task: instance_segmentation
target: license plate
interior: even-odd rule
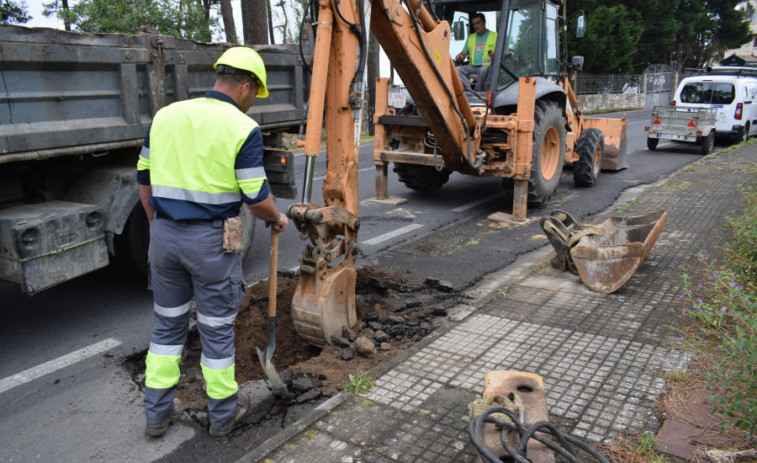
[[[658,138],[664,139],[679,140],[686,141],[687,137],[685,135],[667,134],[660,133],[659,135],[658,133]]]

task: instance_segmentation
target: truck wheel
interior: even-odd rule
[[[600,129],[586,129],[581,134],[576,146],[576,152],[580,159],[573,165],[574,186],[583,187],[593,187],[596,183],[599,174],[601,169],[604,147],[604,136]]]
[[[653,151],[657,148],[659,141],[659,139],[655,138],[647,138],[647,145],[648,149]]]
[[[148,272],[148,253],[150,237],[149,224],[144,210],[140,202],[138,202],[132,210],[121,234],[114,237],[114,246],[116,262],[130,272],[133,272],[142,276],[147,276]]]
[[[395,163],[393,170],[398,175],[398,179],[407,187],[416,191],[424,193],[430,193],[444,185],[449,180],[450,171],[446,170],[438,171],[432,166],[399,163]]]
[[[712,152],[714,147],[715,135],[714,131],[711,131],[706,137],[702,138],[700,149],[701,154],[706,155]]]
[[[566,137],[565,120],[561,110],[555,102],[541,100],[536,103],[534,118],[535,122],[531,171],[529,182],[528,202],[533,205],[541,205],[549,199],[558,186],[563,169],[566,144]]]

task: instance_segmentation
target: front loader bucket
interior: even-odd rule
[[[295,291],[291,308],[291,313],[295,330],[302,337],[310,344],[321,347],[330,342],[332,336],[341,336],[343,327],[351,327],[356,323],[355,298],[356,272],[355,268],[342,266],[334,269],[324,270],[320,278],[315,274],[303,273]]]
[[[612,217],[601,223],[598,227],[604,229],[604,235],[589,235],[582,237],[570,251],[573,261],[584,284],[594,291],[609,294],[619,289],[631,278],[645,260],[661,232],[667,216],[665,210],[622,217]]]
[[[541,219],[541,226],[557,253],[557,261],[555,266],[578,274],[585,285],[594,291],[609,294],[619,289],[631,278],[642,264],[658,238],[667,217],[666,211],[651,212],[621,217],[612,217],[597,225],[581,224],[564,211],[554,211],[551,216]]]
[[[604,135],[604,150],[602,166],[602,170],[609,170],[616,171],[628,168],[629,166],[627,150],[627,118],[624,116],[618,119],[610,118],[584,119],[584,129],[593,128],[601,130]]]

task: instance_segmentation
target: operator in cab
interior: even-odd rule
[[[469,76],[475,74],[477,75],[475,91],[482,91],[485,87],[485,83],[489,75],[497,38],[497,33],[493,31],[489,31],[486,26],[486,20],[483,13],[475,13],[471,20],[471,25],[475,33],[469,36],[461,52],[455,58],[456,62],[461,62],[470,57],[468,65],[462,65],[457,67],[458,74],[466,89],[471,91],[471,86]]]

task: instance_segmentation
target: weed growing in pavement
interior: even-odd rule
[[[643,199],[644,195],[640,195],[629,200],[624,204],[617,208],[621,212],[629,212],[632,206],[633,206],[639,203]]]
[[[688,275],[682,275],[686,291],[681,297],[687,306],[682,309],[686,316],[691,317],[696,321],[695,329],[686,334],[684,340],[709,366],[706,376],[706,386],[711,393],[709,397],[716,412],[721,414],[723,430],[735,427],[746,433],[749,439],[753,438],[757,430],[757,288],[755,277],[757,269],[757,191],[741,192],[747,206],[743,212],[728,218],[727,224],[732,233],[732,239],[726,244],[723,261],[712,258],[706,249],[697,254],[698,269],[703,271],[705,278],[700,284]]]
[[[362,393],[367,391],[373,387],[373,383],[371,378],[368,373],[358,371],[356,375],[349,374],[349,382],[343,386],[345,390],[358,394]]]

